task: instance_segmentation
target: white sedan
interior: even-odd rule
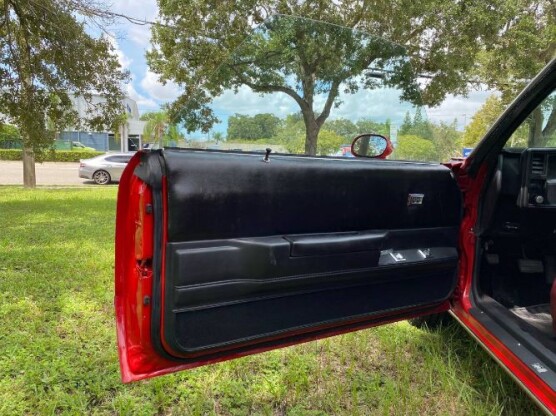
[[[89,159],[81,160],[79,168],[79,177],[81,178],[93,180],[96,184],[105,185],[114,182],[118,182],[124,169],[134,153],[110,153],[103,155]]]

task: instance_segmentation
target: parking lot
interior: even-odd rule
[[[93,182],[78,177],[79,162],[44,162],[42,163],[36,163],[36,177],[38,186],[95,186]],[[23,169],[22,162],[18,161],[0,161],[0,185],[23,185]]]

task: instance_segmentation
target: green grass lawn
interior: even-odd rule
[[[28,191],[13,187],[0,187],[0,415],[23,414],[219,414],[228,415],[265,414],[312,415],[345,414],[353,415],[384,414],[526,415],[538,413],[534,405],[518,387],[462,329],[455,324],[435,333],[419,330],[404,322],[335,337],[129,385],[120,383],[113,304],[114,233],[116,189],[95,187],[79,189],[43,189]]]

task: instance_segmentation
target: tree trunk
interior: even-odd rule
[[[545,138],[547,141],[551,139],[553,135],[556,130],[556,100],[554,101],[553,102],[551,112],[547,119],[547,121],[542,133]]]
[[[312,112],[309,114],[303,114],[305,121],[306,134],[305,147],[305,155],[316,156],[317,154],[317,148],[318,136],[320,129],[320,127],[315,118]]]
[[[543,115],[541,107],[539,106],[531,113],[529,121],[529,128],[528,147],[545,147],[546,144],[542,133]]]
[[[22,153],[23,155],[23,182],[25,188],[36,188],[35,160],[33,150],[29,148],[24,148]]]

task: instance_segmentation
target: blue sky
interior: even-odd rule
[[[182,89],[170,81],[164,85],[158,81],[158,76],[150,71],[146,63],[145,53],[151,46],[150,26],[136,25],[123,21],[113,27],[114,36],[113,43],[117,50],[118,57],[122,66],[130,71],[132,80],[126,87],[127,95],[136,101],[141,113],[157,110],[165,103],[170,102],[180,95]],[[236,95],[229,91],[215,101],[214,110],[222,121],[221,125],[215,127],[215,131],[225,131],[227,117],[237,112],[245,114],[253,114],[257,112],[272,112],[279,116],[298,111],[292,99],[280,93],[264,97],[252,93],[247,86]],[[458,126],[461,130],[491,92],[487,91],[473,91],[466,97],[450,96],[438,107],[425,109],[429,120],[451,122],[454,118],[458,118]],[[333,109],[331,118],[344,117],[354,120],[364,117],[369,117],[380,121],[385,118],[386,108],[394,106],[400,111],[400,105],[393,100],[383,99],[380,106],[376,105],[377,100],[364,93],[342,96],[343,104],[337,109]],[[154,21],[157,15],[156,0],[118,0],[112,7],[114,11],[136,18]],[[407,108],[403,106],[403,114]]]

